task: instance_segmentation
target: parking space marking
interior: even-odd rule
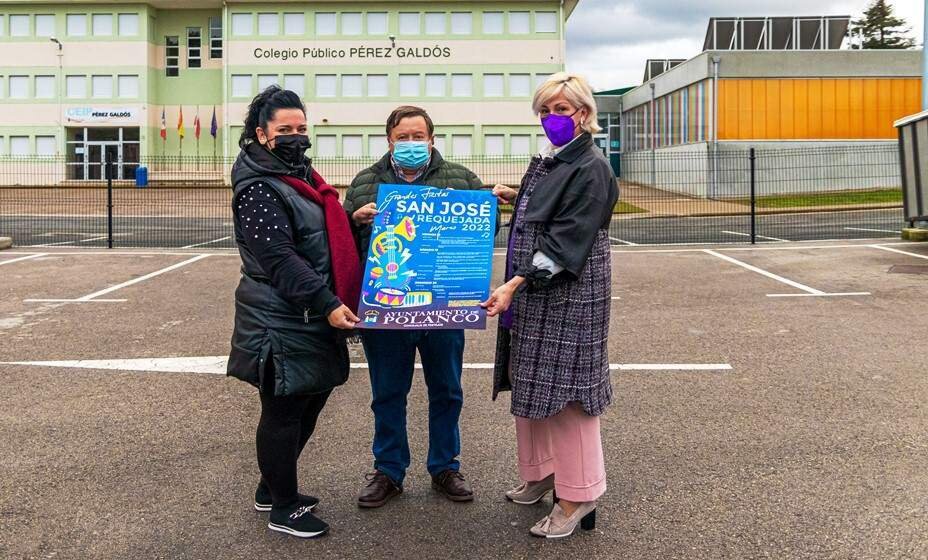
[[[139,283],[206,258],[211,255],[206,254],[202,254],[194,257],[142,276],[75,299],[26,299],[25,302],[46,302],[69,303],[103,302],[126,301],[124,300],[105,300],[96,298]]]
[[[854,231],[878,232],[887,233],[894,233],[901,234],[903,231],[899,230],[875,229],[869,228],[844,227],[845,230]]]
[[[760,235],[755,235],[756,238],[769,240],[777,242],[784,242],[788,243],[790,241],[784,239],[766,236]],[[721,230],[721,233],[745,237],[750,237],[750,234],[744,233],[725,230]]]
[[[200,243],[193,244],[182,247],[182,249],[188,249],[198,247],[231,239],[231,236],[226,236],[221,238],[213,240]]]
[[[827,293],[775,274],[744,262],[722,254],[715,251],[706,249],[703,252],[721,259],[766,277],[790,286],[805,292],[805,294],[767,294],[768,297],[834,297],[861,296],[872,295],[868,292]]]
[[[626,245],[631,246],[637,246],[640,244],[614,237],[610,236],[609,239],[612,241]]]
[[[31,245],[34,247],[48,247],[66,245],[96,241],[103,240],[107,239],[107,236],[99,236],[85,239],[77,240],[73,240],[58,242],[43,244]]]
[[[200,356],[198,357],[179,357],[91,360],[30,361],[0,362],[0,365],[13,365],[127,371],[138,371],[162,373],[189,373],[226,374],[228,356]],[[698,363],[660,364],[625,364],[611,363],[610,371],[730,371],[735,369],[728,363],[707,364]],[[466,370],[490,371],[496,367],[494,363],[464,363],[462,368]],[[350,364],[352,369],[369,369],[368,362],[355,362]],[[418,362],[414,368],[422,370],[422,365]]]
[[[42,257],[48,255],[45,253],[34,253],[36,254],[31,254],[21,257],[11,259],[2,261],[0,261],[0,266],[1,266],[13,263],[32,259]],[[13,254],[18,254],[17,252]]]
[[[896,249],[882,245],[874,245],[867,245],[869,247],[882,250],[900,254],[923,259],[928,259],[928,256]]]

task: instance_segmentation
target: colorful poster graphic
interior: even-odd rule
[[[478,305],[489,297],[497,208],[497,202],[490,192],[443,189],[428,186],[380,184],[377,205],[379,213],[374,220],[371,242],[365,269],[359,313],[359,328],[391,329],[486,329],[486,312]]]

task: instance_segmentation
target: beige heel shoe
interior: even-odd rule
[[[550,514],[538,522],[535,526],[530,529],[530,533],[535,536],[552,539],[569,537],[579,524],[583,530],[595,530],[596,518],[596,502],[588,502],[579,505],[576,511],[568,518],[559,503],[555,505]]]
[[[538,502],[549,492],[553,491],[554,487],[554,476],[551,475],[541,481],[531,482],[524,482],[517,487],[507,491],[505,495],[508,500],[520,505],[531,505]]]

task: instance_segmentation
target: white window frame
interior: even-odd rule
[[[259,12],[257,14],[258,36],[268,36],[272,37],[280,35],[280,13],[276,12]]]
[[[508,14],[508,30],[509,34],[518,35],[526,35],[531,33],[531,12],[525,11],[510,11]],[[518,27],[520,25],[525,25],[522,28]]]
[[[231,93],[233,98],[246,98],[253,97],[254,93],[254,80],[252,75],[248,74],[231,74]],[[242,88],[246,82],[247,79],[247,92],[244,92]]]
[[[357,134],[346,134],[342,136],[342,157],[350,157],[359,158],[364,156],[364,142],[363,135]]]
[[[231,13],[231,36],[252,36],[254,33],[255,19],[253,13],[238,12],[238,13]]]
[[[531,154],[531,134],[512,134],[510,137],[510,155],[527,155]],[[524,142],[524,148],[517,147],[517,142],[519,143]]]
[[[24,136],[20,135],[14,136],[9,136],[10,142],[10,156],[17,157],[25,157],[30,155],[31,149],[29,136]],[[20,153],[16,153],[18,149]]]
[[[426,12],[424,18],[425,35],[444,35],[448,34],[448,15],[444,12]]]
[[[114,35],[114,21],[113,14],[105,13],[96,13],[91,15],[91,28],[92,36],[97,37],[109,37]],[[98,27],[100,28],[98,32]]]
[[[46,37],[44,38],[55,36],[56,32],[56,19],[54,14],[36,14],[34,21],[34,32],[36,37]],[[46,30],[41,29],[41,26],[47,26],[50,25],[50,28]]]
[[[95,99],[110,99],[115,97],[113,78],[113,75],[93,75],[91,78],[91,97]],[[108,88],[108,94],[103,96],[103,94],[107,88]],[[102,91],[98,94],[98,86]]]
[[[341,96],[345,98],[359,98],[364,97],[364,78],[362,74],[343,74],[341,77]]]
[[[26,14],[10,14],[9,17],[10,37],[29,37],[31,34],[31,25],[30,16]],[[25,26],[24,28],[14,28],[14,20]]]
[[[334,36],[338,34],[338,27],[337,14],[334,12],[316,12],[314,18],[315,36]],[[330,24],[330,27],[325,25],[322,24]]]
[[[34,97],[37,99],[53,99],[56,95],[56,77],[53,75],[36,75],[34,78]]]
[[[306,88],[305,87],[306,77],[302,74],[284,74],[283,79],[283,88],[292,91],[298,94],[301,98],[305,97]]]
[[[8,99],[28,99],[30,96],[29,89],[29,76],[25,75],[10,75],[8,78]],[[21,91],[14,94],[14,80],[20,90]]]
[[[452,134],[452,144],[453,156],[458,157],[469,157],[473,155],[473,136],[470,134]],[[467,143],[467,149],[460,149],[465,140]]]
[[[138,36],[140,32],[140,18],[138,13],[119,13],[117,16],[118,36]]]
[[[366,31],[368,35],[386,35],[389,31],[389,12],[368,12],[366,15]],[[376,26],[371,24],[376,22]]]
[[[505,13],[501,11],[484,11],[482,14],[482,33],[485,35],[500,35],[505,33]],[[496,30],[496,26],[489,25],[491,18],[496,19],[498,16],[498,30]]]
[[[289,36],[302,36],[306,34],[306,17],[304,12],[287,12],[283,14],[283,19],[284,35]]]
[[[202,68],[203,64],[203,31],[201,27],[186,27],[186,42],[185,42],[187,61],[187,68]],[[199,39],[199,46],[191,46],[191,40],[196,40]],[[190,36],[193,31],[198,32],[198,37]]]
[[[491,156],[501,156],[505,155],[505,134],[486,134],[484,137],[484,155]]]
[[[451,83],[451,97],[462,98],[466,98],[473,97],[474,78],[473,74],[466,74],[461,73],[457,74],[452,74]],[[459,86],[463,86],[466,82],[466,87],[459,88]]]
[[[70,13],[66,15],[66,32],[68,36],[75,37],[82,37],[87,36],[88,27],[87,22],[87,14],[76,14]]]
[[[66,97],[70,99],[83,99],[87,98],[87,75],[70,75],[66,77]],[[76,89],[81,89],[78,96]]]
[[[367,76],[367,97],[377,98],[382,97],[389,97],[389,76],[386,74],[371,74]]]
[[[509,75],[509,97],[527,97],[532,95],[532,74],[527,74],[515,73]],[[517,86],[522,86],[521,92]]]
[[[389,151],[389,141],[387,135],[372,135],[374,134],[368,136],[368,155],[371,157],[379,157]]]
[[[334,74],[320,74],[315,76],[316,98],[333,98],[338,96],[338,76]],[[326,87],[324,92],[322,86],[323,82],[326,86]]]
[[[364,30],[364,18],[362,12],[344,12],[340,14],[341,18],[341,35],[348,36],[359,36],[363,34]]]
[[[447,96],[448,80],[446,74],[441,74],[429,73],[425,75],[425,97],[435,97],[439,98]]]
[[[221,16],[211,16],[208,20],[207,29],[208,27],[208,46],[210,59],[223,59],[223,21]],[[218,26],[213,24],[218,22]]]
[[[180,61],[180,43],[179,36],[170,36],[165,36],[165,77],[179,77]],[[168,38],[173,38],[177,45],[168,45]],[[175,54],[171,56],[170,51],[171,49],[175,49]],[[171,72],[173,69],[173,75]],[[173,64],[171,63],[173,59]]]
[[[117,94],[119,98],[130,99],[136,99],[139,97],[140,85],[140,80],[138,75],[123,74],[117,76]]]
[[[554,34],[558,33],[559,25],[557,12],[545,11],[535,12],[534,23],[535,21],[535,33],[550,33]],[[550,23],[554,23],[552,28],[546,24],[549,23],[548,18],[550,18]]]
[[[452,12],[450,18],[450,34],[455,35],[473,35],[473,12]]]
[[[505,74],[485,74],[483,78],[483,85],[484,87],[483,96],[489,98],[496,98],[505,97],[506,94],[505,89]],[[490,84],[497,84],[498,82],[499,88],[498,94],[490,91]]]
[[[35,155],[41,157],[53,157],[57,154],[58,148],[56,136],[52,135],[35,135]],[[43,151],[43,143],[45,145]]]
[[[421,75],[417,74],[400,74],[399,77],[400,97],[422,97],[422,84]],[[408,88],[415,82],[415,93],[408,93],[409,89]]]
[[[315,154],[318,157],[337,157],[338,153],[338,145],[337,136],[333,134],[326,134],[318,135],[317,133],[315,145],[316,149]]]
[[[408,36],[421,35],[422,21],[421,13],[417,12],[401,12],[398,14],[399,22],[399,34]],[[415,22],[415,29],[412,28],[413,19]]]
[[[276,74],[257,74],[257,85],[259,93],[263,91],[267,88],[273,85],[277,85],[279,81],[279,76]]]

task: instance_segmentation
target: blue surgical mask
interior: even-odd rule
[[[418,170],[428,162],[430,158],[429,147],[430,143],[426,141],[402,141],[394,143],[393,160],[403,168],[410,170]]]

